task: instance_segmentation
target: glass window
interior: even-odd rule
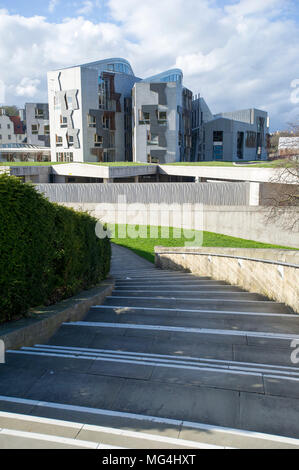
[[[103,137],[97,134],[95,134],[94,137],[94,143],[95,147],[102,147],[103,145]]]
[[[88,115],[88,126],[92,128],[95,128],[96,126],[96,117],[94,116]]]
[[[38,125],[34,125],[36,124],[32,125],[32,133],[33,135],[37,135],[38,133]]]

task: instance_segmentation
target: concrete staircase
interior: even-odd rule
[[[65,323],[48,343],[7,353],[7,364],[0,369],[0,448],[138,448],[153,449],[182,448],[299,448],[299,367],[291,361],[291,342],[299,336],[299,318],[285,306],[218,281],[177,272],[157,270],[149,263],[123,248],[114,247],[112,273],[116,280],[114,293],[102,305],[93,307],[83,322]]]

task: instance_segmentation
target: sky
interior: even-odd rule
[[[0,103],[23,106],[25,102],[47,102],[47,71],[111,57],[122,57],[129,60],[136,75],[143,78],[171,68],[181,68],[184,73],[184,85],[205,99],[214,114],[252,107],[266,110],[270,113],[271,130],[286,129],[289,122],[299,121],[299,0],[293,0],[70,0],[13,0],[0,0]]]

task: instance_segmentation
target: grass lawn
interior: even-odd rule
[[[10,167],[15,166],[49,166],[63,164],[62,162],[0,162],[0,166],[6,166]]]
[[[151,164],[145,163],[123,162],[107,162],[103,163],[99,162],[72,162],[66,163],[68,162],[0,162],[0,166],[49,166],[63,164],[69,164],[69,165],[77,163],[78,164],[85,164],[101,166],[110,167],[116,167],[137,166],[154,166]]]
[[[223,161],[213,161],[191,162],[184,162],[170,163],[166,165],[179,166],[203,166],[212,167],[210,166],[217,167],[236,167],[240,168],[244,167],[261,168],[274,168],[281,164],[285,162],[285,160],[278,160],[274,161],[252,162],[247,162],[235,164],[233,162]]]
[[[135,166],[154,166],[154,164],[151,164],[139,162],[97,162],[85,162],[85,163],[93,165],[102,166],[118,167]]]
[[[190,230],[186,231],[180,238],[176,238],[176,234],[174,231],[179,229],[169,228],[169,238],[165,238],[161,232],[161,227],[140,226],[128,225],[127,226],[119,225],[116,229],[115,237],[111,239],[113,243],[123,246],[132,250],[137,254],[154,263],[154,247],[157,246],[181,247],[185,246],[185,243],[192,241],[192,236],[194,240],[194,232],[199,237],[201,233]],[[261,243],[257,242],[228,236],[209,232],[203,232],[203,242],[202,246],[206,247],[223,247],[246,248],[263,248],[286,249],[296,250],[293,248]],[[125,229],[130,230],[134,230],[134,227],[140,234],[142,230],[143,232],[142,236],[145,238],[132,238],[127,235],[126,238],[122,238],[121,231],[126,233]],[[154,238],[150,238],[150,228],[157,230],[157,236]],[[201,246],[196,240],[194,246]]]

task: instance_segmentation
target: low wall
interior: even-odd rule
[[[18,349],[22,347],[30,347],[36,344],[46,343],[52,335],[54,335],[63,322],[80,321],[85,317],[92,306],[102,304],[107,296],[111,295],[114,287],[114,281],[109,279],[104,281],[98,286],[88,291],[84,291],[69,299],[64,300],[52,306],[31,309],[30,314],[28,314],[28,318],[6,323],[0,325],[0,340],[4,342],[5,350],[14,349]]]
[[[138,203],[145,204],[186,204],[225,205],[242,206],[250,204],[250,199],[255,199],[253,194],[257,191],[256,187],[252,186],[252,192],[250,183],[233,183],[229,182],[219,183],[212,183],[114,183],[91,183],[87,184],[81,183],[57,184],[37,184],[36,189],[45,194],[50,201],[59,203],[63,202],[70,203],[106,203],[117,204],[120,196],[125,197],[128,204]]]
[[[182,217],[182,225],[178,221],[175,212],[177,206],[173,204],[169,205],[157,204],[155,205],[145,204],[142,209],[139,204],[128,204],[125,208],[118,204],[74,203],[62,203],[67,207],[88,212],[102,222],[138,225],[169,226],[174,227],[193,228],[195,227],[207,231],[250,240],[282,246],[295,248],[299,248],[299,233],[287,231],[273,223],[266,223],[266,210],[260,207],[240,206],[203,206],[195,205],[191,206],[191,210],[193,223],[193,227],[188,223],[186,216]]]
[[[272,300],[285,304],[299,314],[299,252],[295,251],[227,248],[181,248],[155,247],[156,266],[163,269],[170,269],[190,272],[202,276],[207,276],[217,280],[221,280],[240,287],[250,292],[258,293],[267,297]]]

